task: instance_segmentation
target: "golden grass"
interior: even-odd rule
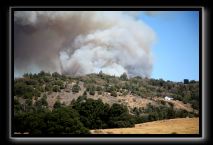
[[[140,124],[136,124],[135,127],[131,128],[125,128],[107,129],[91,130],[91,133],[96,134],[137,134],[199,134],[199,118],[176,118],[178,119],[173,119],[157,121],[149,122]]]

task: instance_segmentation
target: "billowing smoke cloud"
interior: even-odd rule
[[[155,39],[155,35],[151,28],[137,18],[137,12],[105,12],[101,11],[97,12],[91,12],[51,11],[16,11],[14,15],[14,53],[15,73],[34,72],[42,70],[52,72],[56,71],[63,74],[78,75],[82,75],[90,73],[97,73],[102,70],[105,73],[118,76],[125,72],[130,76],[136,76],[149,77],[152,70],[152,58],[151,47]]]

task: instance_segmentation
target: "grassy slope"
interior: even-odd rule
[[[170,134],[174,133],[179,134],[198,134],[199,132],[199,118],[176,118],[178,119],[173,119],[157,121],[149,122],[148,123],[136,124],[135,127],[131,128],[126,128],[108,129],[92,130],[90,131],[94,134]]]

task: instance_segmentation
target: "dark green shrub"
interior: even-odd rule
[[[59,92],[60,91],[60,87],[56,85],[53,87],[53,91],[55,92]]]
[[[79,92],[81,88],[80,87],[79,85],[75,84],[74,86],[73,84],[72,91],[72,92],[77,93]]]
[[[111,96],[117,97],[117,92],[113,91],[111,92]]]

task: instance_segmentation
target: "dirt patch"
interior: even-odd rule
[[[129,111],[134,108],[146,108],[147,104],[152,104],[153,106],[157,106],[159,105],[159,101],[162,101],[174,104],[174,108],[179,109],[185,110],[189,112],[192,112],[193,110],[190,104],[184,104],[182,101],[176,100],[165,101],[164,99],[159,97],[147,98],[143,98],[139,96],[132,95],[130,92],[125,96],[120,94],[117,97],[111,96],[111,94],[107,92],[102,92],[101,96],[96,90],[95,95],[89,95],[89,92],[87,97],[90,98],[97,100],[97,99],[101,99],[103,102],[108,104],[111,105],[114,103],[123,104],[127,106],[129,110]],[[60,91],[62,92],[54,92],[47,94],[47,100],[49,108],[52,109],[54,104],[58,98],[62,104],[63,102],[65,105],[69,105],[72,100],[75,99],[76,100],[80,95],[84,95],[83,94],[86,89],[83,82],[79,82],[79,85],[81,89],[79,92],[80,93],[73,93],[71,90],[72,86],[76,83],[72,82],[71,84],[67,84],[69,87],[63,90]]]

